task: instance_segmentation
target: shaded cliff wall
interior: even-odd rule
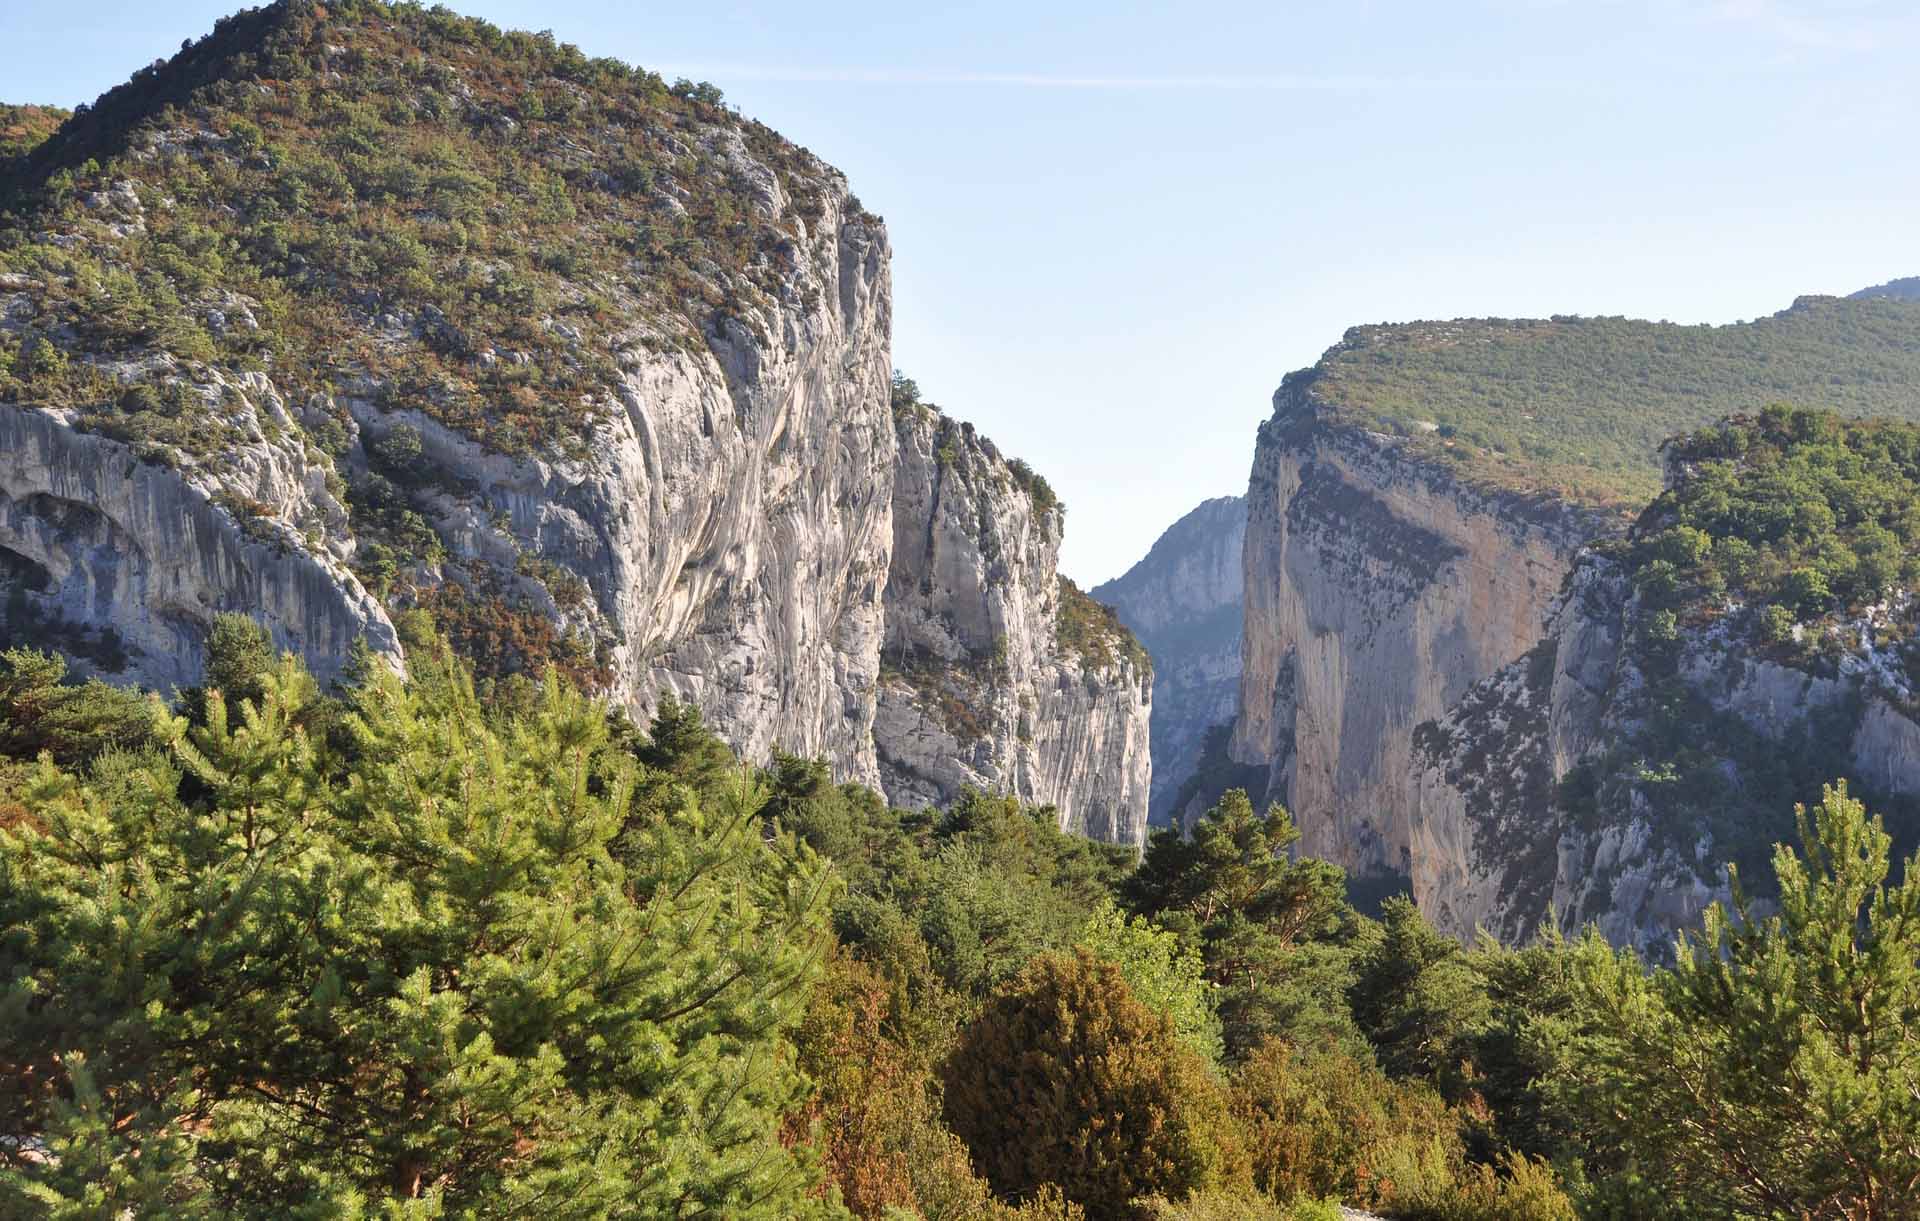
[[[1230,749],[1234,760],[1269,768],[1271,796],[1285,799],[1302,828],[1302,850],[1362,873],[1412,873],[1417,786],[1412,747],[1416,727],[1445,713],[1471,686],[1534,647],[1576,551],[1600,526],[1561,505],[1470,488],[1442,469],[1407,458],[1401,440],[1328,423],[1312,393],[1312,372],[1290,376],[1274,397],[1274,414],[1260,429],[1247,499],[1245,618],[1238,719]]]
[[[1233,721],[1239,696],[1241,639],[1243,631],[1243,556],[1247,522],[1246,499],[1236,496],[1205,501],[1166,530],[1144,557],[1123,575],[1090,591],[1096,600],[1114,607],[1153,658],[1152,781],[1149,818],[1156,826],[1173,821],[1175,800],[1201,760],[1209,730]]]
[[[1552,611],[1548,630],[1533,652],[1472,688],[1456,706],[1417,734],[1418,797],[1413,832],[1413,891],[1424,912],[1441,927],[1465,939],[1482,927],[1509,941],[1524,939],[1554,913],[1567,931],[1593,921],[1610,940],[1657,956],[1667,952],[1676,931],[1695,925],[1708,903],[1729,898],[1724,865],[1735,861],[1750,887],[1766,888],[1771,844],[1794,837],[1790,803],[1816,798],[1819,784],[1845,776],[1873,802],[1920,795],[1920,730],[1911,691],[1890,688],[1886,676],[1899,672],[1866,631],[1836,665],[1787,664],[1727,630],[1727,621],[1685,628],[1678,643],[1652,650],[1634,629],[1639,617],[1632,589],[1609,559],[1591,554],[1582,557]],[[1686,705],[1684,741],[1672,741],[1657,706]]]

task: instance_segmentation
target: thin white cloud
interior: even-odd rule
[[[930,86],[993,86],[1062,89],[1133,91],[1163,90],[1176,91],[1348,92],[1480,91],[1537,87],[1537,83],[1513,79],[1360,75],[1315,75],[1287,74],[1101,75],[834,67],[823,68],[734,64],[661,65],[661,74],[726,81],[730,79],[785,83],[819,83]]]
[[[1746,28],[1771,39],[1797,48],[1859,52],[1870,51],[1884,45],[1887,38],[1902,23],[1879,20],[1862,14],[1860,5],[1843,6],[1847,11],[1835,12],[1833,6],[1817,11],[1779,0],[1716,0],[1707,11],[1712,19]]]

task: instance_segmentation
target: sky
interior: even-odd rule
[[[677,76],[712,80],[734,105],[843,169],[866,207],[886,217],[893,249],[894,361],[934,400],[1043,472],[1069,506],[1062,570],[1086,586],[1119,574],[1199,500],[1244,491],[1255,431],[1283,374],[1309,365],[1352,324],[1425,318],[1610,314],[1717,324],[1773,313],[1802,293],[1845,292],[1920,270],[1920,3],[1910,0],[1246,0],[1145,4],[1124,0],[638,4],[608,0],[460,0],[454,8]],[[184,0],[0,0],[0,100],[76,105],[205,32],[232,4]]]

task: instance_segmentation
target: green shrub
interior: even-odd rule
[[[1425,1084],[1392,1082],[1374,1065],[1333,1049],[1301,1051],[1276,1040],[1261,1045],[1241,1066],[1233,1079],[1233,1108],[1250,1156],[1255,1186],[1280,1199],[1334,1197],[1377,1204],[1411,1191],[1436,1189],[1450,1184],[1464,1154],[1457,1120],[1437,1092]]]
[[[1577,1211],[1559,1182],[1553,1169],[1546,1161],[1510,1154],[1503,1156],[1498,1169],[1484,1164],[1474,1165],[1454,1181],[1400,1194],[1388,1205],[1394,1216],[1411,1221],[1577,1221]]]
[[[1205,977],[1205,964],[1197,950],[1181,948],[1179,936],[1140,917],[1129,917],[1109,899],[1099,906],[1083,927],[1078,944],[1101,960],[1118,967],[1137,999],[1169,1020],[1176,1037],[1188,1048],[1215,1062],[1223,1055],[1220,1021],[1212,1006],[1211,985]]]
[[[1201,1057],[1179,1046],[1165,1017],[1152,1013],[1132,995],[1118,969],[1082,951],[1073,956],[1042,955],[994,994],[980,1015],[967,1027],[943,1070],[947,1122],[971,1149],[976,1165],[1003,1197],[1023,1198],[1051,1183],[1096,1216],[1125,1216],[1136,1198],[1158,1193],[1178,1202],[1200,1188],[1234,1182],[1246,1173],[1222,1092]]]
[[[1783,605],[1770,605],[1760,611],[1760,635],[1763,640],[1777,644],[1791,640],[1796,622],[1793,612]]]

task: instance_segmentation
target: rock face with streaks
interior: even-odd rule
[[[1035,499],[1036,477],[957,425],[896,419],[892,404],[888,234],[836,170],[703,93],[533,38],[492,59],[499,34],[436,9],[361,15],[284,3],[240,14],[9,157],[0,192],[29,239],[0,248],[0,565],[7,636],[58,644],[109,676],[166,687],[197,680],[213,615],[243,610],[330,679],[360,642],[403,665],[402,612],[423,611],[486,678],[559,668],[646,718],[666,694],[690,702],[748,759],[780,750],[829,760],[837,778],[885,787],[902,802],[946,801],[968,783],[1058,806],[1064,826],[1138,843],[1146,812],[1149,667],[1130,637],[1057,578],[1062,511]],[[387,100],[354,116],[353,149],[431,148],[434,157],[345,155],[305,125],[349,73],[359,95]]]
[[[0,568],[9,587],[8,605],[0,617],[6,636],[64,648],[102,676],[134,679],[162,691],[196,681],[204,665],[204,637],[214,615],[234,611],[256,614],[272,627],[277,645],[310,656],[322,680],[334,678],[356,640],[391,653],[398,643],[386,613],[346,568],[338,551],[307,546],[302,530],[323,538],[345,524],[345,510],[328,493],[323,470],[307,462],[298,448],[269,440],[257,422],[287,417],[270,380],[256,373],[213,391],[239,407],[249,439],[219,472],[196,477],[144,460],[124,444],[75,431],[59,412],[0,407]]]
[[[1407,458],[1398,439],[1331,422],[1315,399],[1312,371],[1290,376],[1274,397],[1274,414],[1260,430],[1248,491],[1245,560],[1245,625],[1238,719],[1230,751],[1236,760],[1269,768],[1271,796],[1285,799],[1302,828],[1302,850],[1363,874],[1412,874],[1418,792],[1412,760],[1415,728],[1445,713],[1469,688],[1534,647],[1575,551],[1597,528],[1589,519],[1560,505],[1472,489],[1444,469]]]
[[[1413,891],[1430,919],[1464,939],[1482,927],[1511,942],[1527,938],[1555,912],[1564,931],[1594,922],[1610,940],[1657,956],[1715,900],[1727,900],[1726,863],[1764,884],[1771,845],[1795,835],[1781,783],[1795,769],[1826,779],[1850,775],[1876,801],[1920,794],[1920,724],[1897,650],[1880,648],[1867,619],[1840,629],[1853,643],[1837,665],[1784,662],[1721,621],[1683,628],[1676,643],[1655,649],[1639,630],[1638,596],[1612,559],[1591,553],[1582,556],[1550,614],[1548,631],[1530,653],[1474,687],[1450,711],[1416,733],[1417,808],[1413,829]],[[1685,706],[1685,733],[1677,740],[1662,724],[1662,709]],[[1684,751],[1684,770],[1667,762]]]
[[[137,557],[122,575],[95,567],[89,607],[62,593],[62,609],[119,629],[138,654],[129,677],[177,682],[198,672],[198,643],[216,609],[247,609],[327,676],[337,672],[356,638],[397,653],[395,632],[350,571],[375,514],[356,520],[327,489],[327,475],[352,487],[354,506],[414,515],[435,540],[431,556],[397,575],[392,601],[445,607],[436,591],[458,588],[459,604],[522,621],[537,615],[591,654],[594,678],[644,718],[663,692],[694,702],[743,753],[762,759],[774,746],[831,759],[844,778],[879,782],[871,735],[891,526],[894,443],[889,407],[889,253],[884,226],[858,209],[838,172],[809,159],[820,214],[801,219],[777,185],[763,200],[770,223],[791,223],[801,246],[785,289],[714,325],[699,346],[674,342],[636,294],[626,328],[610,337],[602,405],[579,420],[580,444],[511,456],[411,405],[390,378],[346,377],[289,410],[272,375],[187,366],[163,354],[135,363],[71,353],[119,383],[187,394],[186,411],[219,415],[228,443],[213,452],[135,446],[80,436],[31,403],[7,412],[12,431],[31,430],[38,448],[9,455],[14,518],[34,518],[54,502],[19,507],[54,479],[144,558],[165,554],[170,533],[206,556],[192,565]],[[365,319],[368,337],[401,363],[433,343],[435,318],[392,311]],[[743,177],[774,182],[773,172],[719,127],[705,135]],[[26,281],[0,300],[19,335],[40,311],[40,284]],[[272,540],[272,566],[210,550],[214,536]],[[199,501],[219,529],[178,530],[183,505]],[[111,252],[120,239],[97,230],[71,233]],[[97,454],[81,487],[70,473],[77,453]],[[119,214],[142,220],[138,192],[129,184]],[[51,537],[80,527],[19,527],[15,537]],[[72,564],[15,546],[30,561],[66,571]],[[117,507],[129,481],[143,489],[141,506]],[[312,442],[330,428],[334,451],[329,462]],[[254,312],[243,298],[222,313]]]
[[[1234,720],[1239,692],[1244,577],[1243,558],[1247,519],[1246,500],[1236,496],[1207,500],[1167,529],[1142,560],[1121,576],[1090,591],[1097,601],[1113,606],[1152,656],[1154,671],[1152,726],[1153,783],[1148,816],[1156,826],[1174,821],[1176,800],[1199,766],[1209,731]]]
[[[1916,787],[1914,702],[1896,642],[1911,635],[1912,604],[1898,599],[1787,649],[1755,617],[1787,606],[1737,607],[1707,580],[1687,615],[1642,609],[1622,566],[1631,514],[1661,509],[1662,438],[1745,416],[1783,395],[1839,413],[1913,421],[1920,400],[1919,313],[1902,280],[1848,299],[1809,296],[1774,316],[1718,328],[1617,319],[1467,319],[1352,328],[1312,369],[1286,377],[1260,432],[1248,490],[1241,687],[1231,743],[1201,759],[1213,790],[1237,784],[1287,802],[1303,832],[1302,849],[1387,885],[1405,885],[1434,920],[1464,938],[1482,926],[1509,940],[1525,937],[1553,909],[1570,925],[1592,918],[1616,941],[1657,948],[1723,890],[1724,862],[1763,880],[1770,843],[1792,837],[1791,800],[1817,797],[1820,781],[1845,774],[1920,837],[1903,804]],[[1824,508],[1839,522],[1865,520],[1845,496]],[[1687,493],[1693,472],[1666,470],[1668,492]],[[1714,552],[1743,526],[1722,521],[1709,543]],[[1912,529],[1889,518],[1908,548]]]
[[[898,463],[893,498],[893,556],[886,593],[887,625],[875,735],[886,792],[896,805],[946,804],[968,786],[1058,806],[1063,827],[1111,842],[1139,844],[1145,836],[1150,768],[1148,741],[1153,669],[1126,629],[1057,573],[1064,514],[1042,480],[1004,457],[975,430],[921,403],[897,404]]]

